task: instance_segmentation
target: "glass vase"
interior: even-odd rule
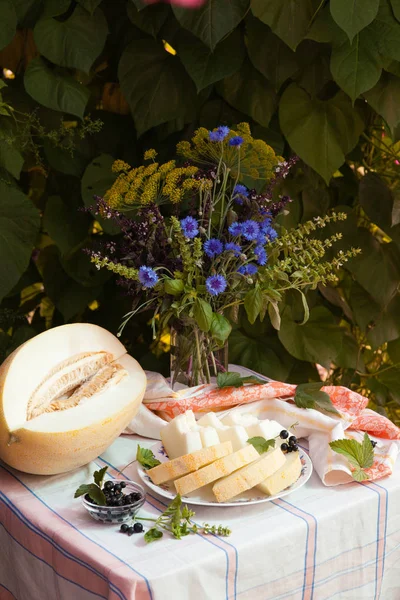
[[[210,335],[202,331],[194,324],[177,323],[171,330],[171,344],[170,369],[171,385],[174,390],[180,383],[190,387],[211,382],[211,378],[216,377],[219,373],[228,371],[228,345],[227,341],[223,346],[217,344]]]

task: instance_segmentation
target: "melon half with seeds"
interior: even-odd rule
[[[14,351],[0,367],[0,458],[11,467],[32,474],[57,474],[82,466],[99,456],[120,434],[137,413],[145,391],[146,375],[136,360],[127,354],[125,348],[116,337],[106,330],[95,325],[78,323],[56,327],[31,339]]]

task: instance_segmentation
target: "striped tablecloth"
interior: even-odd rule
[[[48,477],[35,477],[15,472],[0,465],[0,600],[93,600],[100,597],[115,600],[229,600],[293,600],[364,599],[400,600],[400,463],[392,477],[373,483],[354,483],[344,486],[325,488],[315,473],[305,486],[285,499],[254,506],[231,508],[196,508],[196,521],[229,525],[234,531],[229,538],[193,534],[180,541],[168,538],[146,545],[141,535],[126,536],[117,532],[117,527],[101,525],[91,519],[73,496],[75,489],[90,478],[96,468],[108,465],[111,477],[135,457],[137,441],[148,448],[153,443],[137,436],[123,436],[97,461],[68,475]],[[141,516],[157,515],[165,509],[166,501],[150,492]],[[125,472],[133,479],[138,479],[133,465]]]

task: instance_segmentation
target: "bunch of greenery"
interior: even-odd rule
[[[264,141],[253,139],[248,124],[242,123],[232,130],[223,125],[212,131],[201,128],[194,134],[192,142],[179,142],[177,152],[187,161],[179,167],[174,160],[161,164],[155,162],[156,151],[146,151],[145,159],[152,160],[151,164],[131,169],[124,161],[116,161],[112,169],[120,174],[111,188],[99,202],[98,211],[104,216],[116,219],[124,232],[121,243],[107,243],[103,249],[90,251],[91,261],[99,268],[104,267],[134,283],[128,287],[136,307],[125,316],[119,335],[129,320],[141,310],[153,310],[152,322],[154,339],[160,338],[167,326],[177,332],[173,350],[175,359],[174,378],[188,384],[207,383],[222,367],[213,353],[227,341],[232,329],[229,314],[235,319],[239,307],[243,305],[250,323],[269,315],[276,330],[280,327],[279,303],[287,290],[297,291],[301,296],[304,308],[303,324],[308,320],[309,310],[303,290],[337,280],[336,270],[351,258],[358,254],[358,250],[339,251],[336,257],[328,261],[323,260],[328,248],[341,239],[340,233],[319,239],[312,235],[330,223],[346,219],[346,213],[316,218],[280,235],[274,227],[276,217],[290,201],[289,196],[274,198],[277,189],[296,160],[284,161]],[[247,186],[257,182],[263,186],[260,192]],[[128,221],[121,211],[133,212],[133,220]]]
[[[311,317],[303,326],[304,309],[300,294],[287,291],[280,307],[281,328],[275,331],[268,319],[251,325],[242,310],[231,334],[231,361],[247,365],[276,379],[296,383],[319,380],[319,364],[331,384],[341,383],[371,397],[371,406],[400,420],[400,241],[399,232],[400,16],[398,0],[231,0],[208,0],[200,10],[192,11],[165,4],[146,6],[138,0],[3,0],[0,4],[0,63],[8,87],[1,88],[0,109],[0,361],[22,342],[49,327],[73,321],[91,321],[117,332],[120,315],[128,312],[132,298],[117,293],[113,276],[104,269],[97,271],[81,251],[99,236],[112,242],[121,231],[114,222],[78,210],[93,203],[93,194],[102,196],[117,176],[110,171],[116,158],[138,167],[146,149],[156,147],[162,162],[173,156],[177,140],[189,140],[199,126],[211,130],[220,125],[249,121],[254,135],[273,147],[277,155],[289,157],[293,150],[300,158],[283,185],[282,194],[292,197],[289,214],[280,214],[276,220],[288,230],[330,210],[347,213],[347,220],[328,224],[323,234],[343,234],[336,247],[345,251],[354,246],[362,248],[361,255],[349,261],[339,272],[339,280],[306,292]],[[151,316],[143,312],[126,326],[123,341],[146,368],[168,372],[168,338],[154,344],[147,322]],[[90,114],[93,123],[103,121],[102,130],[80,137]],[[14,120],[8,107],[18,112]]]

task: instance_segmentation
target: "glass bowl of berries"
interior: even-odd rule
[[[132,519],[143,505],[145,501],[145,492],[142,486],[132,481],[114,480],[112,479],[105,482],[102,489],[106,500],[106,505],[101,505],[93,501],[87,493],[82,499],[82,503],[92,518],[98,521],[115,524],[124,522]]]

